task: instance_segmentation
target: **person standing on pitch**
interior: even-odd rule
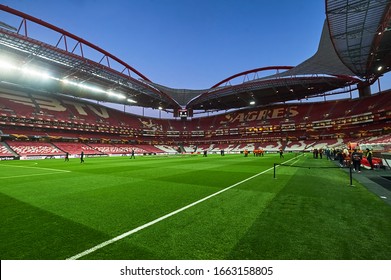
[[[80,155],[80,163],[84,163],[84,152],[82,151]]]
[[[375,169],[374,168],[372,160],[372,151],[367,148],[366,151],[366,157],[369,164],[370,164],[371,170]]]
[[[131,158],[135,159],[135,153],[134,149],[132,149],[131,154],[130,160],[131,159],[133,159]]]
[[[361,164],[362,154],[357,151],[357,149],[354,149],[354,151],[351,156],[352,164],[353,162],[354,171],[359,172],[357,173],[361,173],[360,166]]]

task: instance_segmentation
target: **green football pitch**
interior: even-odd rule
[[[188,260],[267,259],[272,260],[391,259],[391,207],[355,180],[350,186],[349,174],[327,160],[314,159],[309,155],[298,155],[291,153],[280,159],[278,154],[267,154],[263,157],[237,155],[151,156],[140,156],[133,159],[125,157],[87,158],[82,165],[79,159],[70,159],[69,163],[61,159],[18,161],[0,161],[0,259],[27,259],[50,260],[67,259]],[[285,163],[277,168],[275,179],[273,171],[274,163]]]

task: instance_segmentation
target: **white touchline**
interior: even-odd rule
[[[219,191],[201,199],[185,206],[172,212],[158,218],[154,220],[136,228],[131,230],[111,239],[101,243],[93,247],[82,252],[67,259],[68,260],[76,260],[80,258],[96,251],[106,246],[116,242],[137,232],[155,224],[170,217],[179,213],[196,205],[209,199],[222,193],[243,183],[250,180],[271,170],[273,170],[274,167],[268,169],[254,175],[250,177],[232,185]],[[296,158],[291,159],[284,162],[285,163],[290,161]]]

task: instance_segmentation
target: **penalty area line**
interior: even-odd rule
[[[93,247],[73,256],[66,259],[67,260],[75,260],[79,259],[96,251],[100,249],[123,239],[131,235],[151,226],[170,217],[175,215],[209,199],[218,195],[235,187],[255,178],[259,176],[272,170],[273,170],[274,166],[270,168],[265,170],[234,184],[201,199],[185,206],[181,208],[167,214],[147,223],[131,230],[99,244]],[[285,161],[288,162],[295,158]]]

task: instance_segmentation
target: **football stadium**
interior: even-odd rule
[[[326,0],[324,23],[317,52],[296,66],[268,65],[234,74],[206,89],[176,89],[153,81],[116,55],[61,27],[6,5],[0,5],[0,239],[0,259],[7,260],[391,260],[391,89],[381,89],[380,79],[386,79],[391,66],[391,2],[387,0]],[[171,117],[150,116],[128,112],[133,106],[166,114]],[[49,31],[57,37],[57,44],[42,41],[37,35]],[[3,20],[3,15],[17,19],[19,26]]]

